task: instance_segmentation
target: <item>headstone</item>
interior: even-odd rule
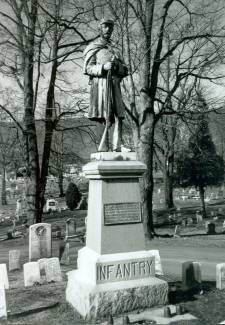
[[[206,221],[205,223],[205,227],[207,231],[208,230],[208,226],[210,223],[210,221]]]
[[[215,212],[213,211],[210,212],[211,217],[214,217],[215,216]]]
[[[223,228],[225,228],[225,219],[223,222]]]
[[[187,219],[183,219],[182,222],[182,226],[185,227],[187,226]]]
[[[5,288],[4,284],[0,282],[0,320],[2,319],[6,319],[7,317],[7,312],[6,301]]]
[[[18,199],[16,203],[16,207],[15,216],[18,221],[20,217],[23,213],[22,210],[22,200],[20,199]]]
[[[191,261],[187,261],[187,262],[182,263],[182,284],[183,288],[188,289],[190,289],[200,285],[201,281],[201,267],[200,263]]]
[[[37,262],[28,262],[23,265],[24,273],[24,283],[25,287],[28,286],[32,286],[37,283],[41,283],[40,271],[39,267],[39,263]]]
[[[53,258],[48,259],[46,265],[45,263],[45,268],[46,278],[47,282],[55,282],[62,281],[62,278],[60,265],[59,260],[57,257],[53,257]]]
[[[76,233],[76,224],[74,219],[72,218],[70,218],[66,220],[66,237],[68,238],[73,237]]]
[[[41,280],[42,283],[46,281],[46,275],[45,270],[46,264],[48,260],[47,258],[43,258],[41,259],[40,259],[37,261],[39,265],[40,274]]]
[[[216,234],[215,229],[215,223],[210,222],[208,225],[207,235],[208,234],[209,235]]]
[[[225,289],[225,263],[221,263],[216,265],[216,288],[220,290],[221,290]]]
[[[61,230],[57,230],[56,233],[56,238],[59,239],[61,238]]]
[[[176,305],[176,315],[182,315],[182,309],[181,305]]]
[[[172,316],[170,307],[169,306],[165,306],[164,309],[164,315],[163,316],[167,318],[170,318]]]
[[[41,258],[47,258],[51,257],[51,250],[52,246],[51,237],[51,225],[46,223],[38,223],[31,226],[30,225],[29,232],[29,259],[30,261],[35,260],[37,260]]]
[[[176,237],[180,237],[180,229],[179,225],[177,225],[175,226],[174,235],[172,236]]]
[[[0,264],[0,283],[4,284],[4,288],[7,289],[9,289],[9,286],[8,277],[6,264]]]
[[[9,253],[9,271],[17,270],[20,269],[21,265],[20,264],[20,250],[10,250]]]
[[[69,256],[70,248],[70,243],[66,243],[63,253],[60,259],[60,264],[62,264],[69,265],[70,263],[70,254]]]
[[[159,250],[150,250],[149,253],[155,257],[155,274],[159,275],[163,275],[164,274],[162,268],[161,260],[159,252]]]
[[[196,211],[196,220],[197,224],[202,222],[203,220],[202,214],[198,211]]]
[[[193,224],[193,220],[192,217],[188,217],[187,219],[187,223],[188,225],[192,225]]]
[[[202,282],[202,278],[201,265],[199,262],[193,262],[194,273],[194,277],[195,281],[199,284]]]

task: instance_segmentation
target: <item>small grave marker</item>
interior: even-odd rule
[[[208,227],[207,234],[212,235],[212,234],[216,234],[215,229],[215,223],[210,222],[208,225]]]
[[[36,260],[43,258],[47,258],[51,257],[51,245],[52,247],[51,238],[51,225],[46,223],[38,223],[31,226],[30,225],[29,232],[29,261]]]
[[[66,238],[70,238],[74,236],[75,234],[76,236],[76,223],[74,219],[72,218],[70,218],[66,220]]]
[[[192,217],[188,217],[187,219],[187,223],[188,225],[192,225],[193,224],[193,220]]]
[[[0,283],[4,284],[4,288],[7,289],[9,289],[9,286],[8,277],[6,264],[0,264]]]
[[[187,261],[187,262],[182,263],[182,284],[183,288],[188,289],[190,289],[200,285],[201,283],[201,267],[200,263],[191,261]]]
[[[221,263],[216,265],[216,288],[220,290],[225,289],[225,263]]]
[[[70,248],[70,243],[68,243],[70,242],[66,243],[63,253],[60,260],[60,264],[62,264],[69,265],[70,263],[70,254],[69,256]]]
[[[155,257],[155,274],[159,275],[163,275],[163,271],[162,267],[161,260],[159,252],[159,250],[150,250],[149,253]]]
[[[24,281],[25,287],[28,286],[32,286],[36,283],[41,283],[40,271],[39,267],[39,263],[37,262],[28,262],[23,265],[24,271]]]
[[[196,211],[196,220],[197,224],[202,222],[203,220],[202,213],[201,215],[200,211]]]
[[[47,282],[57,282],[62,281],[61,269],[60,266],[59,259],[56,257],[48,259],[45,265],[45,270],[46,278]]]
[[[202,280],[201,264],[198,262],[193,262],[194,273],[194,277],[195,281],[199,284],[201,284]]]
[[[20,250],[10,250],[9,253],[9,271],[17,270],[21,268],[20,261]]]
[[[180,237],[180,229],[179,225],[177,225],[175,226],[174,235],[172,236],[176,237]]]
[[[7,317],[7,312],[6,301],[5,288],[4,284],[0,282],[0,320],[2,319],[6,319]]]
[[[42,283],[46,281],[46,278],[45,267],[48,260],[47,258],[43,258],[41,259],[40,259],[37,261],[39,266],[41,281]]]

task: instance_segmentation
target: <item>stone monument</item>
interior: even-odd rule
[[[97,153],[91,154],[91,162],[83,167],[83,171],[89,182],[88,213],[86,227],[86,246],[78,251],[77,270],[68,272],[68,282],[66,292],[66,300],[86,319],[94,319],[131,311],[136,309],[166,304],[168,294],[168,283],[155,277],[155,253],[145,250],[145,241],[143,227],[142,205],[139,184],[139,179],[146,170],[146,165],[137,160],[136,152],[123,152],[122,122],[125,111],[120,88],[120,82],[129,73],[117,48],[109,41],[113,30],[114,22],[110,19],[103,18],[99,24],[100,37],[86,47],[85,54],[84,73],[90,77],[91,86],[89,112],[89,118],[104,124],[105,128]],[[115,122],[112,143],[109,138],[110,128]],[[109,152],[110,148],[115,152]]]
[[[142,209],[139,185],[139,179],[147,167],[136,159],[136,153],[132,152],[126,153],[100,152],[91,155],[92,161],[82,168],[89,181],[89,195],[87,225],[86,246],[78,251],[78,270],[68,272],[68,283],[66,293],[66,298],[82,316],[88,319],[102,317],[112,314],[118,314],[136,309],[166,304],[167,300],[168,286],[166,282],[155,277],[155,254],[145,250],[145,245],[142,218]]]

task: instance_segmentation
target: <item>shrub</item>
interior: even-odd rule
[[[66,204],[70,210],[74,210],[78,205],[79,201],[80,203],[81,195],[79,191],[78,188],[75,183],[70,182],[68,185],[65,195]]]

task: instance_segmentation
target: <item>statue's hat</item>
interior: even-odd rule
[[[101,26],[103,24],[109,24],[114,25],[114,22],[111,18],[103,17],[100,21],[99,25]]]

